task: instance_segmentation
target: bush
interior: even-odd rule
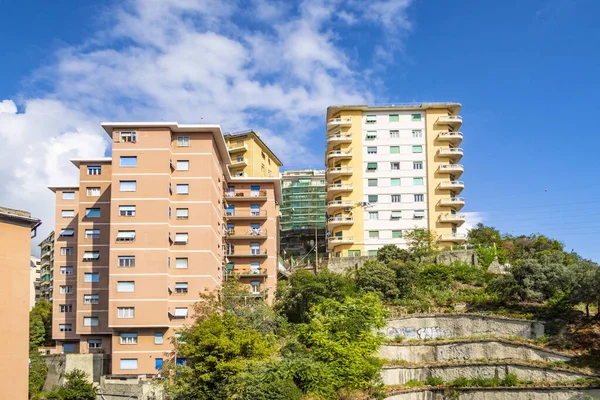
[[[356,274],[356,280],[357,288],[364,292],[371,292],[376,294],[383,300],[391,301],[398,297],[400,292],[396,284],[396,275],[394,271],[387,267],[383,263],[376,261],[366,261],[364,265],[357,269]]]
[[[94,387],[92,383],[88,382],[88,378],[86,373],[77,369],[72,370],[72,371],[65,373],[65,377],[66,383],[62,386],[45,393],[44,395],[46,400],[96,400],[96,395]]]
[[[431,386],[439,386],[443,384],[444,382],[442,378],[438,376],[431,376],[426,379],[425,384]]]

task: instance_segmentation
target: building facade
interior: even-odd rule
[[[31,256],[30,259],[30,310],[34,307],[36,303],[40,300],[41,296],[41,261],[38,257]]]
[[[275,178],[279,177],[279,168],[283,165],[277,157],[262,140],[258,133],[252,130],[240,131],[242,132],[225,133],[224,136],[231,158],[231,162],[229,169],[232,177],[270,177]]]
[[[459,212],[466,202],[459,195],[465,185],[459,179],[465,168],[458,164],[464,152],[460,147],[462,118],[458,114],[461,106],[457,103],[428,103],[414,105],[366,106],[331,106],[327,112],[327,150],[325,156],[327,179],[328,246],[332,256],[337,257],[368,255],[375,255],[380,247],[386,244],[395,244],[401,247],[407,246],[403,235],[409,230],[428,229],[435,232],[442,246],[463,243],[467,238],[456,230],[465,220]]]
[[[236,274],[248,285],[249,296],[259,296],[273,301],[277,272],[276,202],[282,200],[279,179],[264,177],[232,177],[229,170],[232,161],[219,125],[180,125],[176,123],[102,123],[103,127],[112,140],[112,158],[71,161],[80,171],[79,185],[74,187],[51,187],[56,194],[56,252],[55,256],[53,337],[64,352],[100,352],[112,354],[112,374],[156,374],[177,339],[177,330],[192,322],[195,304],[202,294],[218,289],[229,275]]]
[[[3,322],[0,326],[0,335],[9,347],[3,353],[3,361],[0,367],[0,383],[2,398],[9,399],[24,399],[28,398],[29,319],[31,282],[29,269],[31,248],[31,238],[35,236],[35,230],[41,223],[38,219],[32,218],[29,212],[0,207],[0,264],[2,268],[3,278],[0,282],[0,314]]]
[[[40,262],[40,297],[52,302],[53,294],[53,277],[54,255],[54,230],[39,244],[41,257]]]

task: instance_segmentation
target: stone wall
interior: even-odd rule
[[[497,377],[501,379],[507,375],[512,373],[522,380],[531,380],[535,382],[548,381],[571,381],[580,378],[594,378],[598,376],[582,372],[550,368],[540,366],[528,365],[524,363],[512,362],[499,362],[495,363],[470,363],[447,365],[409,366],[394,366],[384,367],[381,374],[384,385],[400,385],[405,384],[410,381],[425,381],[431,377],[440,377],[445,382],[453,381],[458,378],[465,378],[469,379],[478,378],[492,378]]]
[[[543,322],[467,314],[438,314],[436,315],[415,315],[388,319],[387,326],[383,331],[386,337],[392,339],[398,336],[416,340],[431,339],[446,337],[461,337],[481,335],[510,336],[517,336],[530,339],[538,338],[544,334],[544,326]]]
[[[436,261],[439,264],[450,264],[454,262],[459,261],[472,265],[476,266],[478,265],[478,261],[476,253],[472,250],[455,250],[451,251],[443,251],[438,254]]]
[[[122,400],[126,399],[147,400],[164,400],[163,391],[157,381],[150,380],[142,376],[138,379],[137,377],[117,377],[103,376],[100,381],[100,385],[98,389],[99,394],[97,399],[106,400]]]
[[[414,363],[425,363],[455,360],[500,359],[517,359],[539,361],[569,361],[571,357],[557,352],[545,350],[528,344],[499,339],[480,339],[471,341],[439,342],[385,344],[380,348],[378,357],[390,360],[401,360]]]
[[[42,356],[48,368],[48,372],[44,386],[44,390],[48,390],[56,386],[64,384],[64,374],[73,370],[78,369],[84,371],[88,376],[91,382],[100,382],[101,376],[107,374],[110,369],[110,356],[103,354],[59,354]]]
[[[366,261],[372,260],[376,260],[376,257],[370,256],[362,256],[358,257],[333,257],[328,259],[327,267],[331,272],[341,273],[361,267]]]
[[[542,388],[520,387],[514,388],[468,388],[460,389],[460,395],[457,399],[464,400],[508,400],[570,400],[583,399],[586,395],[596,399],[600,399],[600,388],[549,387]],[[448,400],[443,390],[414,389],[406,392],[394,394],[386,397],[386,400]]]

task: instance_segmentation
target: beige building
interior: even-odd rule
[[[112,354],[112,374],[155,374],[169,355],[178,329],[192,322],[193,304],[199,300],[199,294],[219,288],[230,274],[237,274],[248,287],[248,297],[260,296],[273,301],[277,272],[277,218],[276,203],[281,202],[281,189],[278,177],[232,177],[230,152],[218,125],[180,125],[176,123],[117,123],[101,124],[112,140],[112,158],[72,161],[80,171],[79,185],[72,187],[51,187],[56,194],[56,222],[53,336],[65,352],[102,352]]]
[[[282,163],[261,139],[258,133],[252,130],[230,133],[225,133],[224,136],[231,158],[231,164],[228,166],[232,177],[279,177],[279,169],[282,165]]]
[[[30,274],[30,252],[31,238],[35,236],[36,228],[42,223],[28,212],[0,207],[0,266],[2,270],[3,278],[0,282],[0,318],[2,322],[0,326],[0,336],[7,346],[3,354],[0,370],[0,390],[3,399],[26,399],[28,395],[29,318],[31,285]]]

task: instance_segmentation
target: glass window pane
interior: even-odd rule
[[[120,159],[120,166],[123,167],[133,167],[137,166],[137,157],[135,156],[121,156]]]

